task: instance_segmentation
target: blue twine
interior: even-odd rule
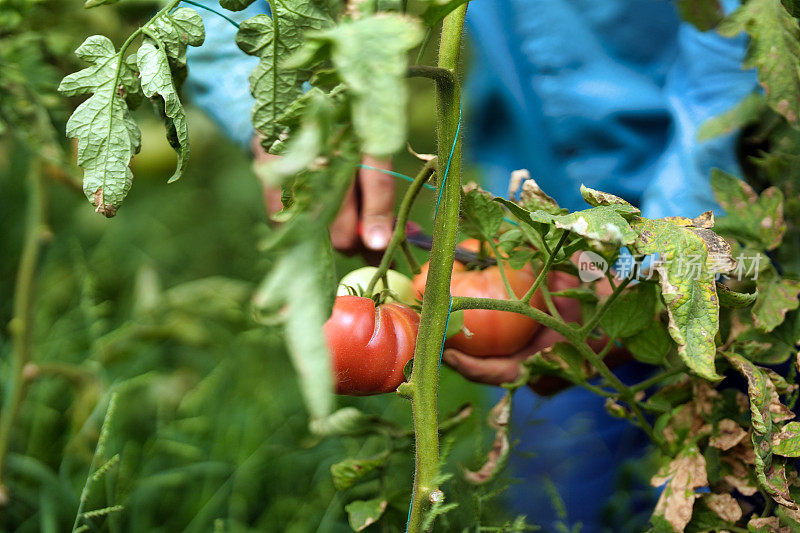
[[[363,164],[359,164],[359,167],[367,169],[373,170],[399,178],[403,179],[410,182],[414,182],[414,178],[404,174],[399,173],[394,171]],[[435,187],[427,183],[423,183],[423,187],[433,190],[435,190]]]

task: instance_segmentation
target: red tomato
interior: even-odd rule
[[[463,331],[447,340],[446,346],[457,349],[467,354],[477,356],[500,356],[509,355],[523,348],[540,327],[539,323],[532,319],[516,313],[490,310],[472,310],[464,310],[464,327],[471,335],[469,336]],[[451,295],[500,299],[509,299],[498,266],[492,266],[482,270],[469,270],[461,263],[455,261],[451,281]],[[514,270],[508,266],[504,267],[506,276],[512,289],[517,297],[522,297],[534,283],[536,276],[530,264],[519,270]],[[414,278],[414,286],[419,295],[423,294],[427,276],[428,264],[424,264],[421,273]],[[463,248],[474,251],[478,250],[478,241],[470,239],[458,244]],[[531,305],[541,309],[545,306],[541,295],[538,291],[531,300]]]
[[[404,381],[403,368],[413,358],[420,317],[410,307],[395,303],[386,303],[376,307],[373,299],[357,296],[337,296],[332,314],[324,326],[324,331],[331,354],[337,394],[366,395],[393,392]]]

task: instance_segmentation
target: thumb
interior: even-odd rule
[[[377,170],[362,168],[359,173],[359,183],[361,194],[361,207],[360,218],[363,243],[368,249],[381,250],[387,246],[393,231],[395,187],[394,178]],[[390,161],[364,157],[364,164],[377,168],[390,169],[391,165]]]

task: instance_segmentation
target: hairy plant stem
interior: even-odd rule
[[[11,370],[4,388],[2,415],[0,422],[0,490],[2,490],[5,461],[9,449],[11,432],[26,391],[25,368],[32,358],[33,347],[34,297],[35,274],[41,247],[47,231],[44,222],[44,211],[45,199],[41,163],[38,158],[32,158],[28,177],[29,201],[25,233],[14,292],[13,315],[9,328],[12,337]]]
[[[369,283],[366,290],[367,295],[372,294],[376,284],[385,275],[391,264],[397,251],[405,241],[405,231],[411,208],[417,196],[430,176],[431,172],[437,169],[437,157],[426,162],[407,190],[400,205],[392,237],[383,255],[380,263]],[[384,287],[388,288],[388,286],[384,280]]]
[[[458,229],[459,207],[461,195],[461,140],[456,135],[460,125],[460,88],[458,83],[443,83],[437,80],[436,90],[438,159],[442,165],[450,164],[445,177],[445,171],[439,171],[440,201],[434,223],[433,240],[412,374],[408,382],[397,391],[411,400],[415,433],[415,473],[407,531],[416,533],[422,530],[425,511],[430,507],[429,496],[437,488],[436,482],[439,472],[439,441],[437,403],[440,359],[450,302],[450,283]],[[438,62],[439,67],[451,71],[456,80],[467,3],[463,4],[445,17],[442,29]]]
[[[526,293],[521,299],[522,302],[529,303],[536,291],[541,285],[546,278],[547,274],[551,268],[554,261],[559,251],[568,237],[569,231],[565,230],[558,242],[552,251],[548,251],[549,255],[546,261],[530,289]]]
[[[513,312],[533,318],[543,326],[551,329],[563,335],[596,370],[618,393],[621,400],[629,404],[637,425],[648,434],[652,441],[662,447],[664,446],[663,440],[655,435],[652,427],[634,398],[634,392],[618,378],[598,355],[586,344],[583,329],[574,327],[524,302],[484,298],[462,297],[453,297],[452,304],[452,311],[470,309],[483,309]]]

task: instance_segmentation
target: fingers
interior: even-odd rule
[[[340,250],[347,250],[354,247],[357,240],[358,212],[355,193],[352,187],[351,187],[336,218],[330,228],[331,241],[334,248]]]
[[[514,358],[506,357],[483,358],[470,356],[453,349],[447,349],[443,356],[445,363],[471,381],[493,385],[498,385],[516,380],[520,371],[520,361]]]
[[[359,172],[359,183],[361,194],[361,237],[364,245],[368,248],[374,250],[384,250],[388,244],[393,231],[395,186],[393,177],[376,170],[361,168]],[[365,165],[386,169],[391,169],[391,161],[376,159],[365,155],[363,161]]]

